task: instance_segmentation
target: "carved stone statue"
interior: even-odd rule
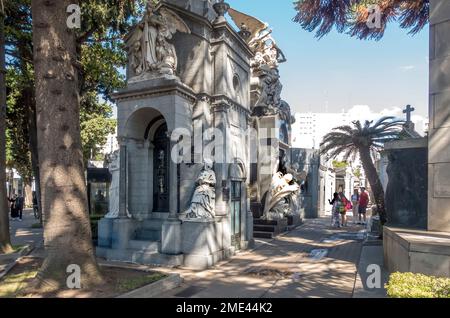
[[[196,181],[196,186],[194,194],[192,199],[190,208],[185,212],[185,219],[211,219],[215,217],[215,192],[216,178],[215,173],[213,169],[213,163],[209,160],[205,160],[204,166]]]
[[[288,61],[272,36],[272,31],[267,23],[262,22],[256,18],[230,8],[228,12],[237,26],[241,29],[239,33],[247,43],[254,54],[254,57],[251,62],[252,70],[252,93],[254,97],[252,101],[253,103],[253,115],[260,116],[274,115],[279,113],[282,102],[281,98],[282,86],[278,70],[279,64]]]
[[[110,173],[112,177],[111,182],[109,189],[109,197],[108,212],[105,216],[105,218],[110,219],[114,219],[119,217],[119,210],[120,204],[119,206],[120,182],[120,153],[118,149],[109,155],[108,162],[109,162],[108,167]],[[132,217],[127,208],[126,212],[129,219]]]
[[[293,176],[290,174],[283,175],[280,171],[273,175],[270,189],[267,194],[264,209],[264,211],[262,219],[269,220],[275,220],[283,218],[294,213],[293,209],[295,209],[296,204],[295,200],[298,200],[292,196],[296,196],[299,191],[300,187],[297,183],[293,182]]]
[[[277,68],[269,68],[266,66],[261,67],[262,73],[260,77],[261,81],[260,80],[261,86],[261,93],[259,98],[255,106],[267,106],[278,107],[281,103],[281,97],[282,85],[280,81],[279,73]]]
[[[129,64],[134,76],[142,77],[147,74],[156,75],[174,75],[177,67],[177,58],[175,48],[172,44],[168,42],[177,31],[186,33],[190,33],[190,29],[182,19],[174,12],[164,7],[156,9],[152,0],[148,0],[146,12],[142,20],[125,39],[126,46],[129,58]]]
[[[109,190],[109,208],[108,212],[105,216],[105,218],[119,218],[119,188],[120,166],[120,157],[118,149],[110,155],[108,169],[112,176],[111,182]]]
[[[281,50],[277,45],[272,35],[272,30],[270,29],[268,24],[261,21],[256,18],[230,8],[228,12],[233,20],[240,29],[240,34],[249,35],[245,37],[248,45],[255,55],[251,65],[255,68],[259,68],[263,65],[267,65],[271,68],[277,68],[279,64],[285,62],[286,60],[285,56]]]

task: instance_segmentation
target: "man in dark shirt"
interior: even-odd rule
[[[22,221],[22,217],[24,205],[24,199],[21,193],[19,193],[19,195],[15,202],[15,206],[17,213],[19,217],[19,221]]]

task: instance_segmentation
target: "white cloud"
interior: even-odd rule
[[[367,105],[356,105],[348,110],[349,117],[353,120],[358,120],[362,121],[369,120],[376,120],[382,117],[387,116],[393,116],[401,119],[405,119],[405,115],[402,108],[396,107],[386,108],[378,112],[373,110]],[[419,134],[424,135],[426,130],[429,119],[426,117],[419,115],[413,113],[411,118],[415,125],[416,130]]]
[[[404,66],[401,66],[400,69],[405,72],[410,71],[415,69],[417,67],[414,65],[408,65]]]
[[[352,121],[358,120],[362,122],[367,120],[374,121],[386,116],[392,116],[401,119],[405,119],[405,115],[402,108],[396,107],[386,108],[380,111],[374,111],[367,105],[356,105],[351,107],[348,111],[339,113],[318,113],[308,112],[295,114],[296,120],[292,128],[293,146],[300,148],[317,148],[325,135],[330,132],[334,128],[341,125],[351,125]],[[412,113],[412,120],[415,124],[416,131],[423,136],[427,128],[428,118],[414,113]]]

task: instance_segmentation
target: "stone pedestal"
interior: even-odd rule
[[[450,277],[450,235],[445,233],[384,227],[383,243],[385,256],[384,257],[386,267],[391,273],[396,271],[405,272],[422,273],[428,275]]]
[[[161,244],[161,251],[163,254],[174,255],[178,255],[182,253],[181,244],[181,221],[174,219],[169,219],[163,223],[161,235],[162,239]]]
[[[111,244],[112,249],[126,249],[129,242],[136,230],[136,221],[129,219],[115,219],[113,223],[112,229]]]
[[[253,236],[254,228],[253,219],[254,221],[253,214],[250,210],[247,214],[246,219],[247,217],[246,224],[246,242],[247,246],[242,247],[245,248],[252,248],[254,245],[254,240]]]
[[[252,173],[256,174],[252,178],[251,191],[258,194],[252,197],[251,206],[252,211],[255,218],[260,218],[263,214],[265,202],[265,194],[269,191],[273,174],[277,172],[279,161],[279,142],[277,116],[264,116],[266,117],[257,118],[258,135],[258,139],[260,142],[260,148],[257,155],[257,164],[255,164],[256,168]]]
[[[450,47],[449,43],[450,35],[450,1],[446,0],[430,0],[430,104],[429,151],[428,224],[428,230],[433,231],[441,231],[450,232]]]
[[[98,246],[101,247],[111,247],[112,243],[113,223],[114,219],[110,219],[104,218],[98,222]]]
[[[205,269],[213,265],[224,258],[224,251],[221,245],[222,233],[222,224],[214,221],[215,220],[189,220],[182,223],[182,251],[184,255],[184,265],[189,268],[198,269]]]

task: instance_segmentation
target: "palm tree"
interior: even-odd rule
[[[343,153],[343,162],[350,159],[354,160],[358,154],[368,179],[376,202],[378,212],[380,216],[380,220],[383,225],[387,222],[386,217],[384,197],[384,191],[373,161],[376,153],[382,150],[385,143],[399,138],[403,128],[404,121],[397,120],[393,117],[383,117],[373,124],[373,121],[365,121],[363,126],[360,121],[354,121],[352,126],[347,125],[334,128],[332,132],[326,135],[321,146],[321,153],[327,153],[330,158],[334,158]]]
[[[388,23],[394,21],[398,21],[403,29],[409,29],[409,34],[416,34],[427,25],[429,18],[429,0],[344,0],[334,1],[312,0],[298,0],[295,4],[298,13],[294,18],[294,22],[299,23],[305,30],[312,31],[316,30],[316,36],[320,38],[329,33],[335,27],[339,33],[345,32],[360,39],[374,39],[378,40],[382,38]],[[370,13],[369,11],[370,5],[378,5],[381,13],[380,18],[381,28],[370,28],[367,24]]]

